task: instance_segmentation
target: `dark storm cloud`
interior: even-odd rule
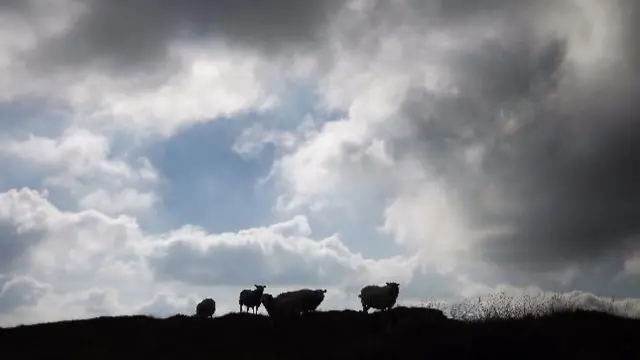
[[[169,43],[177,39],[193,40],[211,38],[223,40],[233,46],[247,47],[268,53],[276,53],[292,47],[304,46],[320,38],[325,24],[343,2],[342,0],[324,1],[277,0],[270,1],[250,0],[219,1],[201,0],[186,0],[177,2],[172,0],[88,0],[89,10],[82,15],[69,31],[58,38],[50,41],[38,51],[42,62],[54,62],[68,66],[77,66],[99,62],[118,69],[136,68],[164,62]]]
[[[29,10],[31,6],[31,1],[27,0],[2,0],[0,3],[0,10],[3,11],[20,12],[24,12]]]
[[[529,269],[557,269],[567,265],[622,255],[637,243],[640,232],[640,144],[638,65],[637,46],[633,39],[639,27],[630,14],[638,14],[638,2],[621,1],[623,18],[609,26],[621,26],[623,46],[617,55],[616,69],[595,75],[596,81],[585,80],[577,66],[567,56],[569,39],[561,34],[554,38],[542,39],[530,30],[535,18],[523,22],[522,26],[512,23],[508,33],[496,40],[485,41],[455,54],[450,61],[459,93],[448,96],[433,94],[421,89],[414,90],[403,105],[403,118],[414,132],[413,139],[397,143],[396,152],[418,154],[430,168],[444,178],[462,194],[470,221],[474,226],[486,228],[506,227],[512,231],[488,239],[476,249],[484,259],[500,264]],[[475,143],[486,146],[479,175],[464,161],[464,150]],[[503,114],[511,114],[521,125],[513,134],[501,134],[496,121]],[[484,195],[489,185],[495,187],[502,203],[509,206],[490,207]]]

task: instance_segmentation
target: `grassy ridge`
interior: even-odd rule
[[[496,359],[551,358],[604,359],[633,359],[638,353],[637,336],[640,332],[640,321],[594,311],[561,311],[541,316],[525,316],[518,319],[486,319],[482,321],[464,321],[448,319],[438,310],[418,307],[414,308],[398,307],[386,313],[366,314],[354,311],[324,311],[306,315],[283,327],[275,328],[267,316],[233,313],[211,319],[200,319],[181,315],[160,319],[144,316],[102,317],[91,319],[22,326],[0,330],[0,349],[7,358],[35,359],[57,357],[69,359],[189,358],[205,356],[214,359],[346,359],[398,359],[415,358],[446,359],[455,357]]]

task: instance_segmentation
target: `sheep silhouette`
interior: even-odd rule
[[[381,310],[390,310],[395,304],[399,294],[399,284],[395,282],[387,282],[385,286],[369,285],[362,288],[360,293],[358,296],[361,300],[361,304],[364,312],[368,312],[370,308]]]
[[[267,285],[254,285],[256,289],[244,289],[240,292],[238,301],[241,313],[244,305],[247,309],[247,313],[251,308],[254,314],[258,312],[262,300],[262,296]]]
[[[211,318],[212,318],[215,313],[216,309],[216,304],[214,300],[210,298],[206,298],[196,305],[196,317]]]

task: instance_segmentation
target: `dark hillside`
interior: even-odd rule
[[[232,359],[351,359],[430,359],[472,358],[539,359],[557,358],[574,359],[636,359],[640,351],[637,342],[637,336],[640,332],[640,320],[627,319],[603,313],[582,311],[559,313],[536,319],[496,320],[472,323],[445,319],[440,311],[421,308],[397,308],[387,313],[366,314],[354,311],[331,311],[308,314],[292,323],[284,324],[275,329],[269,318],[262,315],[230,314],[210,319],[202,319],[178,315],[163,320],[142,316],[110,317],[42,324],[0,329],[0,355],[4,358],[36,359],[53,358],[76,359],[144,359],[161,358],[184,359],[191,358]]]

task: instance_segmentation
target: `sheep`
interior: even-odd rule
[[[399,292],[399,284],[394,282],[387,282],[385,286],[381,286],[371,285],[363,287],[358,297],[361,299],[361,303],[363,308],[363,312],[368,312],[369,308],[372,308],[380,310],[387,310],[391,308],[395,305]]]
[[[214,300],[210,298],[206,298],[196,305],[196,317],[212,318],[215,312],[216,308],[216,304]]]
[[[311,312],[315,311],[323,301],[327,290],[325,289],[318,289],[314,290],[310,289],[300,289],[300,290],[285,292],[277,296],[277,299],[290,299],[294,301],[298,304],[298,308],[300,312]]]
[[[262,294],[262,303],[268,314],[276,324],[286,322],[296,318],[305,312],[315,311],[320,304],[324,299],[327,289],[319,289],[315,290],[307,289],[296,290],[282,293],[275,297],[270,294]]]
[[[263,292],[267,285],[254,285],[256,289],[253,290],[247,289],[242,290],[239,295],[239,301],[240,311],[241,313],[245,305],[248,313],[250,307],[255,314],[259,309],[261,303]]]
[[[293,319],[300,315],[300,310],[294,298],[282,298],[274,297],[270,294],[264,294],[261,301],[269,316],[274,322],[276,325],[282,322],[285,322]]]

